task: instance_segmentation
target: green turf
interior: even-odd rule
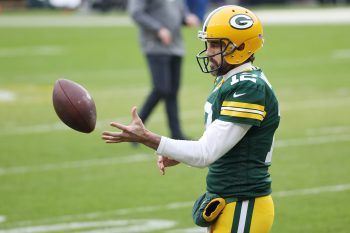
[[[105,145],[100,138],[101,132],[109,128],[109,123],[113,118],[127,124],[130,119],[129,115],[132,105],[141,106],[150,86],[146,64],[138,45],[136,28],[130,27],[75,28],[1,28],[0,45],[0,91],[10,91],[16,93],[16,100],[11,102],[0,101],[0,217],[5,216],[6,220],[0,223],[0,232],[5,233],[12,228],[94,221],[142,219],[159,219],[176,221],[176,225],[165,230],[155,230],[146,232],[167,232],[171,230],[193,228],[190,202],[195,200],[205,189],[205,179],[206,169],[195,169],[182,165],[168,170],[166,176],[160,176],[155,164],[154,152],[144,147],[132,148],[129,144],[119,145]],[[349,25],[329,26],[300,26],[266,26],[265,31],[265,47],[257,54],[256,65],[262,67],[273,86],[280,101],[282,117],[271,169],[274,193],[288,191],[350,184],[349,154],[350,129],[349,116],[350,112],[349,47],[350,34]],[[350,225],[348,198],[350,191],[348,187],[341,191],[275,197],[276,215],[273,232],[293,233],[298,232],[348,232]],[[203,46],[196,38],[196,30],[184,29],[187,52],[184,64],[180,101],[181,116],[186,133],[193,138],[198,138],[203,130],[203,106],[212,84],[212,78],[200,72],[194,57]],[[57,118],[51,104],[52,87],[55,80],[63,77],[77,81],[87,88],[95,99],[98,112],[98,127],[92,134],[86,135],[67,129]],[[168,135],[163,105],[159,105],[147,125],[150,129],[162,134]],[[141,161],[118,163],[118,158],[122,160],[142,154],[148,155]],[[54,232],[69,232],[97,230],[102,228],[86,228],[73,230],[62,229]],[[173,203],[185,203],[184,207],[170,208],[166,206]],[[142,207],[153,207],[154,209],[138,211]],[[121,209],[132,210],[121,214]],[[345,55],[339,55],[340,51],[345,51]],[[86,166],[81,165],[85,160]],[[299,144],[293,145],[296,140]]]

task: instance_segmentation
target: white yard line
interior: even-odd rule
[[[120,209],[109,211],[99,212],[95,212],[83,214],[73,215],[67,215],[59,217],[54,218],[50,218],[38,220],[19,221],[11,224],[13,227],[26,226],[38,225],[54,223],[63,222],[68,222],[86,220],[90,220],[94,219],[111,217],[116,216],[122,216],[130,214],[143,213],[150,213],[165,210],[169,210],[185,208],[190,208],[193,204],[193,200],[188,202],[172,203],[165,205],[144,206],[142,207]],[[311,188],[282,191],[275,192],[271,195],[275,198],[295,197],[299,196],[314,195],[333,192],[342,192],[350,190],[350,183],[346,184],[340,184],[327,186],[323,186]]]
[[[305,131],[307,136],[315,136],[337,134],[343,134],[350,133],[350,125],[342,125],[340,126],[327,127],[313,128],[309,128]]]
[[[296,138],[292,139],[276,140],[275,145],[276,148],[281,148],[295,146],[306,146],[310,145],[327,144],[337,143],[350,141],[350,134],[342,134],[340,135],[324,135],[320,136],[304,137]]]
[[[207,228],[199,227],[192,227],[194,228],[178,229],[172,230],[165,232],[168,233],[208,233]]]
[[[0,102],[11,102],[16,100],[16,94],[14,92],[6,90],[0,90]]]
[[[6,217],[1,215],[0,216],[0,223],[5,222],[6,221]]]
[[[5,15],[0,16],[0,27],[55,27],[129,27],[133,25],[130,18],[126,16],[118,16],[96,15],[76,15],[49,16],[3,16]]]
[[[350,57],[350,49],[348,48],[340,50],[335,50],[332,55],[333,58],[340,59],[349,59]]]
[[[145,154],[133,154],[135,155],[124,156],[122,157],[118,156],[111,158],[103,158],[90,160],[86,160],[69,162],[58,163],[38,165],[34,166],[22,166],[3,168],[0,167],[0,176],[4,176],[21,174],[25,174],[39,172],[45,172],[58,170],[65,169],[74,169],[86,167],[90,167],[107,166],[112,165],[129,163],[142,162],[151,160],[155,160],[153,156]]]
[[[6,127],[2,127],[1,131],[0,132],[0,136],[21,135],[31,134],[36,133],[44,133],[57,131],[68,130],[72,130],[62,122],[54,122],[56,123],[24,126]],[[114,121],[121,122],[129,122],[131,116],[121,116],[121,117],[110,119],[106,119],[98,121],[97,121],[96,125],[96,129],[102,128],[102,126],[107,127],[108,127],[110,122]],[[185,120],[187,118],[198,117],[198,111],[186,111],[181,114]],[[152,120],[157,121],[164,120],[163,116],[159,114],[155,114]]]
[[[314,109],[326,109],[342,107],[348,107],[350,102],[350,97],[348,96],[343,96],[345,97],[327,98],[323,98],[308,100],[304,100],[289,102],[282,102],[280,105],[281,110],[284,111],[291,111],[307,109],[309,110]]]
[[[64,232],[69,231],[69,232],[92,233],[131,233],[148,232],[152,232],[164,229],[168,229],[176,225],[175,221],[160,219],[148,219],[144,220],[140,219],[134,220],[110,220],[87,222],[72,222],[49,225],[32,226],[0,230],[0,233],[37,233],[60,232]]]
[[[281,191],[273,193],[273,197],[286,197],[301,196],[310,195],[333,192],[341,192],[350,190],[350,184],[341,184],[337,185],[329,186],[324,186],[312,188],[302,189],[286,191]]]
[[[16,57],[37,56],[52,56],[61,55],[65,53],[66,48],[62,46],[50,45],[43,45],[39,46],[31,47],[26,47],[6,48],[0,48],[0,58]]]

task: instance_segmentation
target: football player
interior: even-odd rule
[[[129,126],[114,122],[110,124],[122,131],[118,132],[103,132],[102,138],[108,143],[133,142],[139,142],[155,150],[159,156],[158,165],[163,174],[166,167],[174,165],[180,162],[196,167],[208,167],[207,182],[207,192],[196,201],[193,210],[193,217],[196,224],[200,226],[207,226],[211,233],[235,232],[265,233],[270,231],[274,218],[274,207],[271,195],[271,179],[268,170],[271,164],[274,136],[280,120],[278,102],[271,85],[261,69],[253,65],[254,55],[263,45],[263,30],[261,22],[254,13],[245,8],[233,5],[228,5],[216,9],[209,14],[198,36],[205,44],[205,49],[197,55],[197,60],[202,71],[215,76],[214,86],[204,107],[206,128],[201,138],[197,141],[175,140],[154,133],[145,128],[137,113],[136,108],[132,108],[132,122]]]

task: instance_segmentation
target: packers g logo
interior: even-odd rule
[[[232,27],[241,30],[246,29],[252,27],[254,23],[253,19],[249,16],[244,14],[239,14],[234,16],[230,19],[229,23]]]

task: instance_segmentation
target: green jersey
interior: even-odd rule
[[[271,179],[268,170],[271,163],[272,150],[275,131],[278,127],[280,119],[279,113],[278,102],[270,84],[261,70],[254,67],[246,71],[230,75],[220,76],[216,78],[213,91],[208,98],[205,107],[205,120],[206,126],[210,125],[216,119],[229,122],[251,125],[252,126],[242,139],[231,149],[219,159],[210,165],[207,177],[207,191],[221,195],[223,197],[235,197],[243,199],[267,195],[271,193]]]

